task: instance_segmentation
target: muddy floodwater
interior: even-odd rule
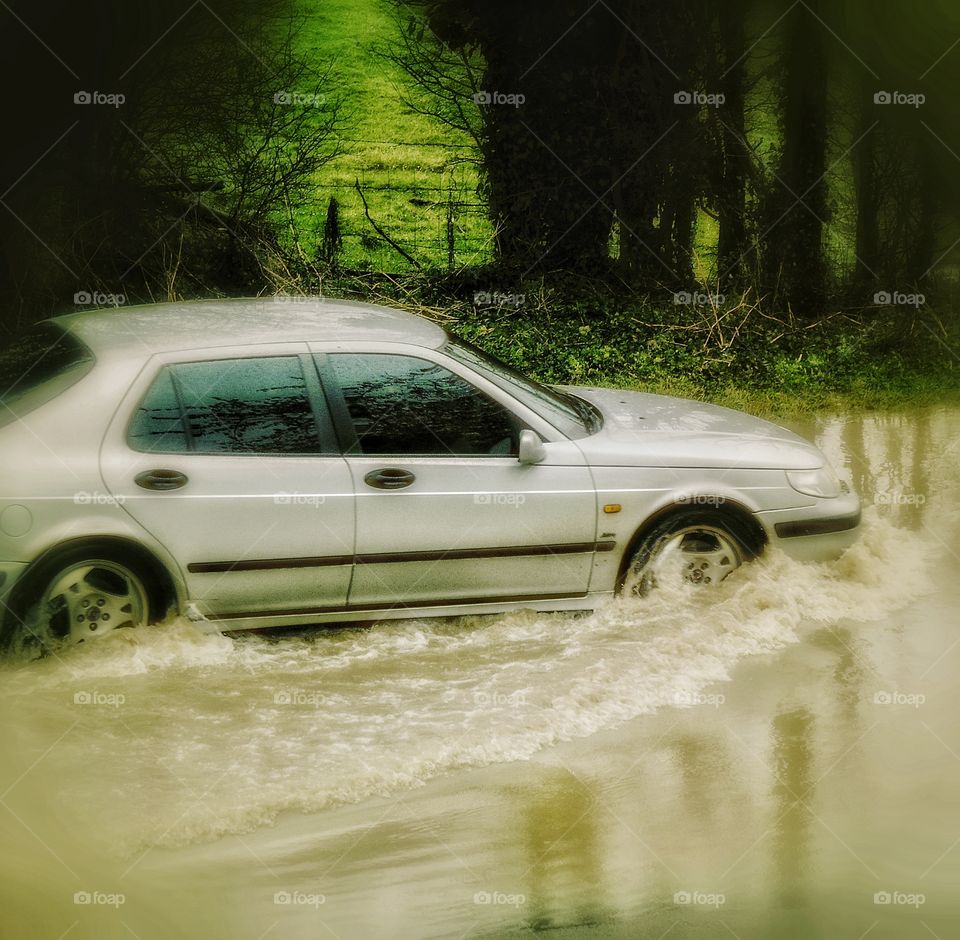
[[[835,563],[803,566],[776,554],[736,572],[713,593],[683,588],[582,615],[532,613],[242,636],[203,635],[187,624],[116,633],[28,666],[0,665],[0,938],[277,938],[586,937],[704,937],[945,938],[960,935],[960,409],[942,407],[907,413],[815,417],[789,426],[815,440],[866,502],[861,542]]]

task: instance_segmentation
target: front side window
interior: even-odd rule
[[[300,359],[294,356],[184,363],[166,367],[158,375],[138,409],[129,431],[130,443],[136,450],[167,453],[279,455],[318,454],[323,450]]]
[[[331,354],[328,358],[344,397],[358,441],[356,452],[368,455],[478,455],[507,456],[516,453],[519,423],[508,411],[462,378],[443,367],[427,360],[401,355],[371,354]]]

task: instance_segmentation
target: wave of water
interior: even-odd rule
[[[806,625],[825,622],[879,619],[930,588],[925,575],[927,549],[918,537],[870,515],[861,541],[836,563],[803,566],[778,553],[738,571],[714,592],[681,586],[640,600],[619,600],[590,615],[515,613],[506,616],[387,622],[368,628],[345,628],[231,637],[201,633],[187,623],[116,633],[23,668],[0,668],[1,720],[14,723],[24,766],[56,740],[37,771],[51,781],[70,778],[59,792],[66,813],[80,805],[93,820],[99,837],[132,851],[143,845],[179,845],[251,830],[287,811],[314,812],[335,804],[395,793],[457,769],[527,759],[543,748],[605,729],[664,707],[685,707],[711,684],[729,679],[733,667],[745,656],[774,652],[799,639]]]

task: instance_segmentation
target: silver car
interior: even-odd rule
[[[525,607],[545,611],[591,609],[622,590],[642,595],[666,578],[713,586],[771,544],[811,561],[836,556],[856,537],[861,506],[815,446],[780,427],[725,408],[649,394],[594,388],[550,388],[530,380],[422,318],[378,306],[314,298],[265,298],[168,304],[77,313],[48,320],[0,351],[0,592],[5,646],[79,640],[177,615],[221,629],[500,612]]]

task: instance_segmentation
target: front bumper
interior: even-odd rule
[[[836,558],[858,540],[860,534],[861,512],[860,498],[855,494],[847,492],[834,499],[817,499],[810,505],[793,509],[761,512],[757,515],[767,531],[770,542],[797,560],[818,562]]]

